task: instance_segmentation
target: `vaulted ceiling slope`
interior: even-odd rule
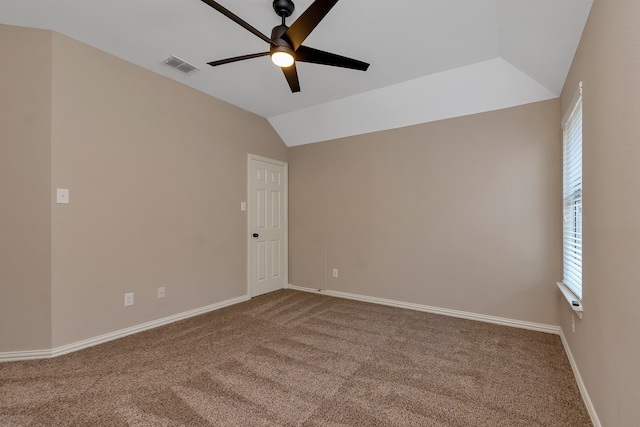
[[[0,5],[0,23],[53,30],[267,118],[288,147],[514,106],[558,97],[567,74],[589,13],[593,0],[340,0],[305,41],[305,45],[362,60],[371,64],[367,72],[303,63],[297,64],[302,92],[292,94],[281,72],[266,56],[213,68],[207,65],[209,61],[269,50],[266,43],[199,0],[10,0],[1,0]],[[281,22],[272,9],[272,0],[218,0],[221,4],[265,34]],[[195,65],[200,69],[185,75],[163,63],[171,54]],[[286,21],[291,24],[313,1],[297,0],[294,14]]]

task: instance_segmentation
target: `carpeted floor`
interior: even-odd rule
[[[0,364],[0,426],[413,426],[591,426],[559,336],[295,291],[282,290],[237,305],[53,359]]]

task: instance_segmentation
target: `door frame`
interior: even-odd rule
[[[283,289],[288,286],[289,253],[288,246],[288,163],[281,161],[249,153],[247,157],[247,223],[246,231],[247,241],[247,294],[251,299],[253,296],[252,281],[252,222],[252,216],[254,207],[252,203],[252,161],[255,160],[283,167],[284,171],[284,235],[284,248],[285,258],[284,256]]]

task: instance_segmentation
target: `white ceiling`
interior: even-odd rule
[[[304,144],[514,106],[558,97],[560,93],[592,4],[594,0],[340,0],[305,41],[305,45],[371,63],[367,72],[303,63],[297,63],[301,92],[292,94],[281,71],[265,57],[214,67],[207,66],[209,61],[269,50],[266,43],[199,0],[1,0],[0,5],[0,23],[54,30],[218,98],[267,118],[288,146]],[[271,6],[272,0],[217,0],[221,4],[269,37],[272,28],[280,23]],[[198,71],[185,75],[162,62],[172,54],[200,67]],[[286,21],[290,25],[313,1],[297,0],[295,13]]]

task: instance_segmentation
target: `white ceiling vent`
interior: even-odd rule
[[[172,56],[163,61],[164,63],[172,67],[185,73],[189,73],[195,70],[198,70],[199,68],[175,56]]]

